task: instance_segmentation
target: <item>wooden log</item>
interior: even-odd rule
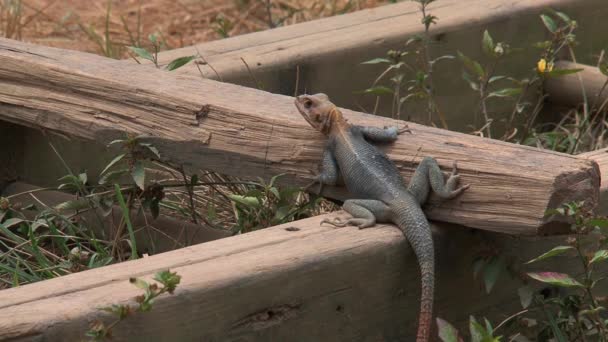
[[[364,230],[353,227],[339,229],[318,225],[323,215],[246,234],[189,247],[155,256],[83,272],[0,292],[0,340],[79,341],[92,321],[102,318],[107,324],[115,319],[97,308],[113,304],[134,304],[133,298],[143,292],[128,282],[130,276],[150,280],[154,272],[169,269],[181,275],[182,280],[174,295],[162,295],[154,304],[151,312],[137,313],[113,328],[113,341],[294,341],[413,341],[417,318],[420,281],[416,258],[398,229],[384,225]],[[466,331],[469,315],[484,316],[496,323],[520,309],[517,290],[521,283],[503,273],[490,295],[485,294],[480,284],[472,278],[472,259],[491,247],[507,259],[527,260],[554,246],[556,238],[514,238],[501,234],[449,228],[435,233],[438,272],[435,313]],[[577,267],[576,261],[561,260],[543,265],[543,270],[554,270],[559,261],[559,271],[567,272]]]
[[[596,210],[598,214],[603,215],[608,215],[608,148],[598,150],[594,151],[580,154],[579,157],[584,158],[595,161],[599,165],[600,171],[600,176],[601,182],[600,187],[599,204]]]
[[[155,219],[151,215],[140,210],[132,211],[131,220],[134,228],[139,253],[156,254],[190,245],[206,242],[230,236],[230,232],[226,230],[215,229],[207,226],[194,224],[189,222],[182,221],[161,215]],[[22,208],[32,204],[39,206],[43,203],[51,208],[60,203],[75,200],[76,196],[64,192],[49,190],[44,190],[32,185],[20,182],[13,182],[2,191],[2,196],[12,196],[10,199],[11,203],[21,203]],[[86,226],[94,230],[96,236],[105,237],[111,236],[114,225],[121,221],[123,213],[117,205],[109,215],[104,216],[100,210],[96,213],[91,210],[80,214],[80,219],[86,222]],[[29,215],[29,219],[33,219],[34,213],[25,210],[24,215]],[[69,215],[72,211],[64,211],[63,214]]]
[[[597,67],[565,61],[555,62],[555,69],[584,69],[578,73],[556,77],[547,78],[544,85],[546,91],[549,96],[549,101],[558,105],[575,106],[584,103],[583,89],[587,97],[590,107],[595,105],[596,109],[606,105],[608,102],[608,77],[602,74]]]
[[[325,138],[308,126],[295,109],[293,98],[208,80],[151,69],[83,53],[43,47],[2,39],[0,45],[0,119],[31,127],[41,128],[103,143],[130,133],[150,136],[149,141],[159,149],[164,160],[195,169],[203,168],[243,177],[268,177],[282,173],[290,174],[282,180],[295,185],[307,185],[318,167]],[[412,124],[413,134],[404,135],[394,144],[382,147],[397,164],[404,176],[409,177],[423,156],[434,156],[445,170],[450,170],[454,160],[458,161],[464,183],[472,186],[461,198],[438,205],[431,205],[426,211],[431,219],[456,223],[472,227],[514,234],[547,234],[568,232],[569,224],[549,222],[544,211],[569,201],[585,199],[590,206],[595,206],[598,198],[599,170],[594,162],[563,154]],[[404,124],[397,121],[344,110],[345,116],[354,124],[379,126]]]

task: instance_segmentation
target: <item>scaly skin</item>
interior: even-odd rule
[[[404,183],[396,166],[380,151],[368,142],[394,142],[398,135],[409,130],[390,127],[382,129],[373,127],[352,126],[343,117],[341,113],[325,94],[298,96],[295,102],[297,109],[310,125],[328,137],[327,147],[324,153],[322,170],[311,185],[320,183],[319,193],[324,185],[335,185],[341,176],[348,190],[357,198],[344,201],[343,209],[354,217],[343,221],[339,219],[322,221],[341,227],[353,225],[363,228],[374,226],[376,222],[390,222],[396,224],[403,232],[416,254],[421,270],[421,303],[416,342],[429,342],[432,320],[434,285],[434,250],[432,236],[429,224],[420,206],[425,203],[431,188],[443,199],[455,198],[468,188],[468,184],[457,189],[459,178],[455,162],[454,168],[448,180],[444,184],[444,177],[435,159],[428,157],[423,159],[407,188]]]

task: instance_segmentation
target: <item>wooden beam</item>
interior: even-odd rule
[[[200,53],[206,59],[207,65],[189,64],[175,72],[199,76],[198,65],[205,77],[255,88],[262,87],[267,91],[288,95],[303,92],[326,92],[340,107],[374,109],[386,116],[392,115],[391,101],[388,96],[377,104],[375,96],[354,94],[369,87],[384,69],[385,65],[361,65],[363,61],[385,56],[388,50],[404,50],[406,41],[415,36],[424,34],[419,5],[412,1],[403,1],[397,4],[381,6],[348,14],[204,43],[195,46],[159,53],[159,60],[164,65],[175,58]],[[604,33],[608,31],[608,8],[603,0],[544,0],[524,1],[502,0],[440,0],[429,5],[428,12],[438,17],[437,24],[431,26],[431,54],[435,57],[447,54],[452,55],[459,51],[476,60],[484,60],[481,41],[485,29],[489,31],[496,41],[503,41],[515,46],[525,47],[546,39],[546,29],[538,17],[549,8],[565,12],[579,23],[577,54],[587,56],[599,53]],[[476,108],[478,99],[462,79],[462,65],[456,61],[443,61],[436,64],[434,76],[438,104],[447,114],[447,121],[451,130],[470,131],[471,108]],[[524,49],[507,58],[508,75],[517,78],[529,77],[530,69],[538,60],[538,50]],[[418,104],[409,101],[402,117],[424,123],[427,115],[422,102]],[[511,110],[511,104],[493,103],[495,112]]]
[[[0,340],[78,341],[82,339],[89,323],[97,319],[114,320],[98,308],[113,304],[133,304],[133,298],[143,292],[128,282],[129,277],[139,277],[149,280],[156,271],[170,269],[183,277],[175,295],[163,295],[155,302],[151,312],[134,314],[113,330],[114,341],[187,340],[216,341],[240,340],[255,341],[288,341],[298,337],[320,341],[408,341],[414,338],[419,302],[419,274],[416,258],[398,229],[384,225],[364,230],[351,227],[338,229],[318,224],[324,215],[250,233],[197,245],[166,253],[15,288],[0,291]],[[435,314],[466,330],[469,314],[480,315],[498,323],[506,314],[520,310],[517,289],[522,284],[504,274],[490,295],[485,294],[480,284],[474,281],[471,266],[473,258],[488,248],[498,251],[508,260],[528,260],[554,245],[557,238],[513,238],[497,233],[476,233],[463,228],[440,230],[435,234],[438,271]],[[578,264],[559,259],[559,270],[566,272],[576,268]],[[548,269],[558,267],[555,262],[542,265]]]
[[[589,102],[589,107],[595,104],[597,108],[607,105],[608,100],[608,77],[602,74],[597,67],[565,61],[560,61],[555,64],[555,69],[584,69],[578,73],[556,77],[548,78],[545,82],[545,89],[549,97],[549,101],[558,105],[575,106],[584,103],[583,89]]]
[[[600,175],[601,182],[600,187],[599,204],[596,210],[598,214],[603,215],[608,215],[608,148],[598,150],[594,151],[585,153],[579,155],[579,157],[588,159],[596,162],[599,166],[601,172]]]
[[[268,177],[282,173],[290,174],[282,180],[296,186],[308,183],[318,167],[325,138],[308,126],[295,109],[293,98],[218,82],[146,68],[84,53],[43,47],[0,39],[0,119],[31,127],[42,128],[103,143],[130,133],[147,135],[165,160],[194,169],[203,168],[243,177]],[[571,156],[418,125],[410,124],[413,134],[403,135],[397,143],[384,147],[406,177],[410,176],[423,156],[434,156],[445,170],[450,170],[454,160],[458,161],[464,183],[470,184],[471,188],[457,200],[430,206],[427,211],[430,218],[504,233],[533,235],[568,232],[569,224],[548,223],[544,211],[568,201],[585,199],[590,207],[598,203],[599,171],[596,163]],[[404,124],[397,121],[344,110],[345,116],[355,124],[379,126]]]

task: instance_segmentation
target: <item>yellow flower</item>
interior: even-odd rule
[[[554,64],[551,62],[547,63],[547,61],[543,58],[544,59],[540,59],[537,64],[537,69],[540,73],[551,72],[553,69]]]

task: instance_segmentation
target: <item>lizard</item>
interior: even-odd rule
[[[322,220],[321,224],[328,223],[338,227],[353,225],[361,229],[373,226],[377,223],[394,223],[400,228],[411,245],[419,264],[421,275],[421,291],[416,342],[427,342],[430,336],[433,308],[434,286],[434,249],[432,235],[429,223],[421,207],[426,201],[431,188],[441,199],[450,199],[458,196],[468,189],[469,185],[458,187],[459,177],[456,161],[454,161],[453,169],[446,182],[437,162],[433,157],[425,157],[418,166],[408,186],[406,186],[395,164],[381,151],[370,142],[381,143],[394,142],[402,132],[410,132],[408,128],[388,127],[383,128],[351,125],[344,117],[340,110],[330,101],[327,95],[321,93],[313,95],[301,95],[296,97],[295,102],[298,111],[309,124],[328,138],[320,171],[306,188],[318,183],[321,194],[323,185],[335,185],[341,180],[354,197],[345,201],[342,208],[353,217],[345,220],[339,218]]]

